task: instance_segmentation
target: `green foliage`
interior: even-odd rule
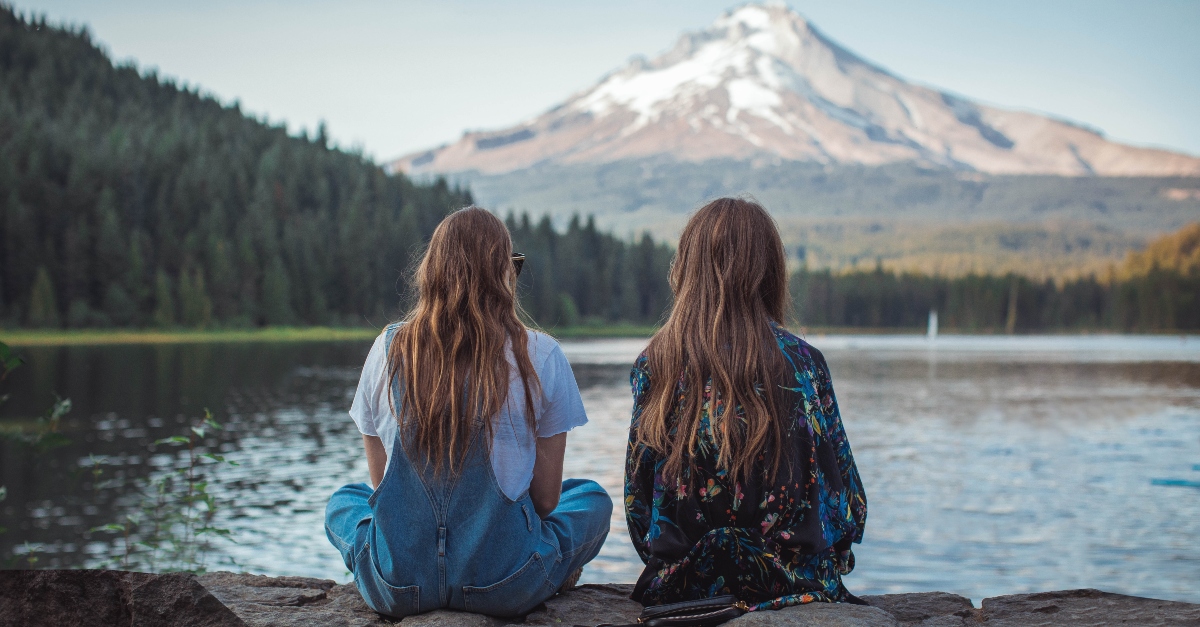
[[[156,273],[155,282],[155,308],[153,314],[153,319],[157,327],[170,327],[175,325],[176,321],[175,304],[171,279],[161,267]]]
[[[34,430],[28,433],[23,430],[0,430],[0,437],[8,438],[27,445],[40,452],[69,443],[69,439],[58,431],[60,420],[71,410],[71,400],[56,397],[56,402],[36,421]],[[38,562],[37,554],[41,551],[40,545],[35,545],[25,542],[22,548],[4,560],[5,565],[10,568],[22,567],[33,568]],[[6,343],[0,341],[0,382],[4,381],[12,371],[24,363],[24,359],[14,353]],[[7,498],[7,486],[0,486],[0,503]],[[0,405],[9,399],[9,394],[2,394],[0,398]],[[0,526],[0,534],[7,533],[7,528]]]
[[[790,287],[794,305],[793,315],[800,324],[813,327],[924,328],[929,310],[938,310],[941,327],[966,332],[1031,332],[1097,330],[1131,332],[1200,331],[1200,273],[1184,274],[1158,270],[1142,276],[1108,282],[1089,277],[1062,282],[1038,281],[1015,275],[970,275],[954,278],[875,271],[840,274],[802,269],[792,274]]]
[[[58,306],[54,288],[49,273],[45,267],[41,266],[37,271],[31,290],[28,317],[29,325],[35,327],[56,327],[60,325]]]
[[[138,487],[142,497],[140,505],[136,511],[125,516],[122,521],[92,528],[91,533],[115,533],[121,535],[124,551],[120,561],[109,564],[124,569],[137,569],[152,572],[184,571],[200,573],[206,569],[208,555],[218,537],[232,542],[230,530],[213,525],[213,521],[219,507],[218,499],[208,490],[214,465],[238,465],[220,455],[203,451],[204,439],[222,428],[206,408],[204,418],[181,435],[161,439],[153,443],[155,447],[186,447],[186,456],[181,464],[173,466],[142,482]],[[92,460],[93,486],[97,485],[103,473],[98,461]]]
[[[291,302],[291,290],[285,269],[280,258],[276,256],[271,261],[264,276],[263,299],[264,316],[267,324],[275,326],[285,326],[294,322],[294,314]]]
[[[1153,241],[1142,251],[1131,253],[1127,258],[1120,271],[1123,276],[1143,276],[1157,270],[1162,270],[1182,274],[1191,274],[1200,273],[1200,221],[1184,227],[1178,231]]]
[[[623,234],[646,229],[661,239],[679,232],[690,213],[706,201],[724,195],[751,194],[772,212],[791,251],[802,248],[810,267],[869,269],[880,256],[888,267],[920,271],[928,274],[1005,273],[1009,271],[1032,276],[1075,276],[1081,267],[1099,272],[1151,237],[1178,228],[1200,215],[1200,197],[1173,193],[1200,189],[1200,177],[1069,177],[1026,175],[994,175],[924,167],[910,163],[873,166],[786,161],[777,162],[721,160],[694,162],[647,158],[597,164],[541,165],[502,174],[466,173],[455,177],[489,207],[517,207],[565,220],[571,213],[594,214],[600,227]]]
[[[24,363],[24,359],[11,350],[7,344],[0,342],[0,382],[6,379],[11,372]],[[0,402],[4,402],[1,398]]]
[[[400,277],[446,212],[472,203],[471,195],[440,180],[418,185],[400,175],[390,176],[361,155],[329,149],[324,134],[296,137],[174,83],[126,66],[115,67],[84,30],[63,29],[17,17],[8,7],[0,12],[0,120],[0,189],[0,277],[0,319],[20,320],[15,303],[32,304],[23,320],[32,326],[60,326],[64,302],[70,326],[238,327],[268,325],[377,325],[397,316],[408,295]],[[522,277],[524,304],[534,321],[553,327],[600,322],[656,323],[670,300],[664,276],[671,250],[647,237],[633,245],[596,231],[594,221],[573,220],[565,233],[556,233],[547,219],[532,225],[509,220],[517,247],[531,253],[528,275]]]
[[[207,292],[203,271],[198,268],[192,272],[185,271],[181,276],[179,290],[183,325],[192,328],[202,329],[210,325],[212,321],[212,304]]]
[[[205,449],[205,439],[222,429],[208,410],[204,410],[204,417],[182,434],[155,441],[154,447],[187,448],[179,461],[145,479],[138,486],[140,500],[137,510],[120,521],[94,528],[91,532],[121,533],[124,555],[111,566],[144,569],[151,572],[174,571],[203,572],[215,538],[229,539],[229,530],[212,524],[218,508],[217,498],[209,489],[211,466],[237,464]],[[58,398],[42,416],[38,417],[33,429],[5,429],[0,434],[39,452],[71,443],[60,431],[60,420],[71,410],[71,400]],[[26,543],[4,560],[8,567],[35,568],[42,545]],[[0,342],[0,382],[23,362],[4,342]],[[103,470],[100,460],[89,456],[92,489],[100,489]],[[8,496],[7,486],[0,485],[0,503]],[[8,531],[0,527],[0,534]]]
[[[13,554],[5,560],[5,567],[11,569],[34,569],[39,561],[38,555],[43,549],[42,545],[28,542],[24,542],[20,548],[14,550]]]
[[[40,452],[68,444],[70,440],[60,432],[60,421],[72,408],[71,400],[56,396],[56,400],[44,414],[36,419],[32,429],[24,429],[17,427],[0,429],[0,436],[30,446]],[[12,371],[24,363],[24,359],[13,352],[7,344],[0,342],[0,382],[4,381]],[[0,398],[0,404],[8,400],[10,394],[2,394]]]
[[[527,258],[519,281],[522,307],[534,321],[552,328],[570,327],[581,324],[614,323],[618,322],[652,324],[659,322],[670,304],[671,294],[666,278],[673,252],[668,246],[655,242],[648,234],[632,244],[597,230],[594,219],[590,217],[584,222],[577,216],[572,217],[564,234],[554,230],[548,217],[544,217],[534,226],[527,213],[518,217],[510,213],[506,221],[514,242],[514,250],[525,253]]]
[[[57,327],[67,320],[73,326],[257,326],[265,324],[376,325],[397,314],[404,295],[397,293],[397,277],[446,212],[472,203],[470,195],[441,182],[419,185],[402,176],[390,176],[362,155],[328,148],[325,134],[289,136],[285,128],[247,117],[236,104],[226,107],[211,97],[127,65],[115,66],[84,29],[59,27],[16,15],[11,7],[0,4],[0,324]]]
[[[10,372],[19,366],[23,363],[23,359],[13,353],[7,344],[0,342],[0,382],[7,378]],[[3,502],[7,497],[7,486],[0,486],[0,502]],[[8,400],[9,396],[7,393],[0,396],[0,405]],[[7,529],[0,525],[0,534],[6,533]]]
[[[69,444],[71,440],[60,431],[61,420],[72,408],[72,401],[56,396],[55,402],[40,416],[33,423],[31,427],[9,426],[0,429],[0,437],[27,446],[37,452],[43,452]],[[8,399],[6,395],[0,400]]]

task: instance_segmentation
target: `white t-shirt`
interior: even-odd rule
[[[536,438],[546,438],[568,431],[588,421],[571,367],[557,342],[546,334],[530,330],[527,334],[529,357],[541,383],[541,395],[535,394]],[[536,451],[534,434],[529,431],[525,415],[524,391],[510,349],[508,356],[510,364],[510,389],[506,405],[495,419],[491,462],[500,487],[509,499],[516,500],[526,493],[532,480]],[[381,438],[390,463],[398,426],[388,400],[386,331],[376,339],[366,359],[355,396],[349,413],[361,433]]]

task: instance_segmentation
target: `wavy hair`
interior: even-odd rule
[[[418,299],[395,334],[388,350],[389,392],[397,384],[402,385],[401,406],[396,410],[393,393],[388,394],[393,413],[403,428],[402,441],[407,452],[422,454],[438,473],[448,469],[454,475],[460,471],[472,440],[482,429],[485,446],[492,444],[493,418],[508,402],[511,372],[509,349],[524,390],[525,417],[531,431],[535,426],[533,394],[540,384],[528,354],[526,328],[518,318],[516,298],[516,273],[511,260],[512,246],[509,232],[501,220],[482,208],[471,206],[450,214],[438,225],[410,282]]]
[[[649,448],[664,458],[663,476],[681,481],[690,473],[702,426],[703,390],[711,385],[710,427],[718,452],[717,466],[726,470],[732,485],[751,473],[758,458],[763,457],[768,480],[778,473],[785,433],[784,359],[770,324],[783,321],[788,301],[785,253],[774,221],[760,204],[739,198],[721,198],[702,207],[685,225],[668,279],[675,299],[667,321],[648,343],[649,388],[636,433],[636,444]]]

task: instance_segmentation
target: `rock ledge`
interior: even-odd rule
[[[277,577],[219,572],[197,576],[179,573],[157,575],[117,571],[49,570],[41,571],[0,571],[0,626],[19,625],[125,626],[278,627],[318,625],[333,627],[503,627],[511,625],[562,627],[634,622],[642,607],[628,598],[632,586],[619,584],[583,585],[546,602],[520,622],[450,611],[438,611],[397,621],[385,619],[368,608],[352,584],[337,585],[334,581],[299,577]],[[986,624],[990,627],[1061,625],[1142,625],[1153,626],[1200,625],[1200,605],[1128,596],[1087,589],[1003,596],[983,600],[977,609],[967,598],[943,592],[864,596],[869,606],[818,603],[771,612],[754,612],[726,624],[730,627],[838,627],[962,627]]]

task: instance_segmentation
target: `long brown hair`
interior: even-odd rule
[[[668,277],[675,299],[667,322],[652,338],[647,349],[650,384],[635,440],[665,458],[664,476],[681,481],[693,465],[703,410],[702,391],[711,383],[710,427],[718,449],[717,465],[727,471],[731,485],[750,474],[757,458],[765,453],[769,480],[779,471],[785,425],[782,410],[785,396],[780,389],[785,363],[770,326],[772,321],[782,322],[787,305],[786,263],[783,246],[773,219],[758,203],[736,198],[720,198],[702,207],[686,224]],[[677,398],[677,386],[682,384],[687,393]],[[718,416],[717,400],[726,407]]]
[[[439,224],[411,280],[417,299],[395,334],[388,351],[389,392],[396,383],[403,385],[400,411],[394,407],[394,394],[389,393],[392,410],[404,429],[402,439],[406,451],[422,454],[438,472],[447,469],[457,475],[473,438],[482,430],[485,446],[491,446],[493,418],[507,403],[511,372],[506,349],[510,347],[525,394],[525,414],[530,430],[535,426],[533,392],[540,384],[528,355],[526,328],[518,318],[516,300],[516,273],[511,261],[512,247],[510,235],[502,221],[486,210],[473,206],[452,213]]]

